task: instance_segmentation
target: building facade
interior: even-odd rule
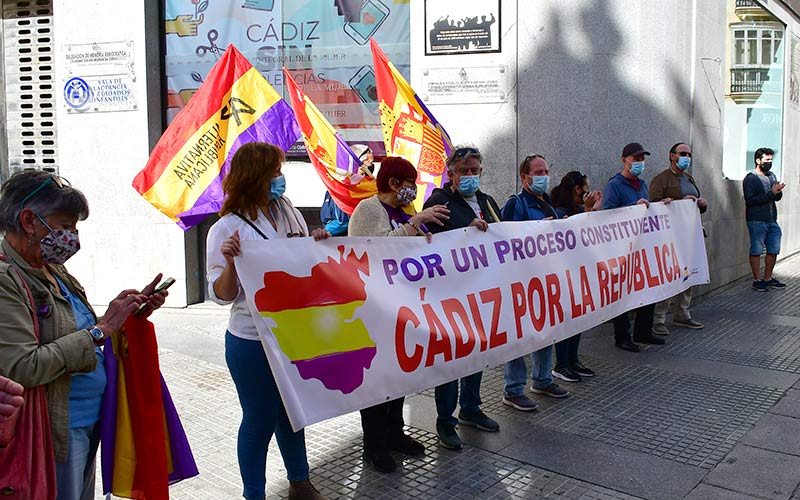
[[[325,8],[353,48],[343,51],[350,59],[328,62],[322,80],[344,83],[339,87],[320,85],[315,101],[326,100],[332,120],[352,142],[381,143],[379,121],[371,102],[368,62],[361,51],[370,35],[389,37],[391,56],[456,143],[475,143],[485,154],[483,189],[501,202],[520,188],[516,165],[530,153],[544,154],[551,163],[553,182],[572,169],[586,173],[596,189],[621,168],[621,146],[637,140],[652,152],[644,177],[647,181],[668,166],[668,147],[677,142],[688,142],[694,150],[693,174],[710,208],[703,217],[712,281],[703,291],[725,286],[747,274],[748,243],[741,186],[756,147],[769,146],[776,150],[776,172],[787,187],[779,208],[784,258],[800,247],[800,0],[581,0],[497,1],[397,0],[276,2],[259,0],[236,1],[237,15],[215,18],[215,9],[230,8],[231,2],[183,0],[112,2],[105,0],[2,0],[2,35],[0,176],[28,166],[53,169],[88,194],[93,214],[80,225],[83,249],[69,264],[98,304],[106,303],[123,288],[143,286],[157,271],[178,278],[167,304],[176,307],[204,300],[204,227],[184,232],[143,200],[130,186],[167,124],[202,80],[204,64],[213,64],[213,47],[250,44],[280,57],[251,60],[268,78],[283,65],[302,71],[306,60],[334,52],[309,34],[312,25],[296,22]],[[321,203],[324,189],[310,165],[297,155],[285,167],[288,197],[312,214]],[[94,108],[86,110],[86,84],[102,90]],[[310,84],[319,82],[319,73],[307,66]],[[337,120],[355,112],[354,126]],[[341,67],[350,70],[346,77],[336,76]],[[180,52],[182,43],[195,54]]]

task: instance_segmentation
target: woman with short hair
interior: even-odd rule
[[[76,224],[89,216],[89,207],[85,196],[62,178],[50,172],[30,169],[18,172],[7,179],[0,192],[0,232],[4,233],[0,256],[0,374],[12,378],[26,388],[45,386],[56,471],[57,500],[87,500],[94,497],[95,457],[99,441],[99,424],[101,405],[106,383],[102,346],[109,335],[120,330],[127,318],[143,304],[151,305],[144,314],[148,315],[164,303],[167,292],[153,293],[161,274],[140,292],[133,289],[125,289],[110,303],[103,317],[96,316],[79,282],[62,265],[80,249]]]
[[[401,157],[388,157],[382,162],[376,178],[378,193],[360,202],[352,214],[348,229],[348,236],[368,236],[399,237],[423,235],[430,240],[431,234],[424,224],[429,223],[441,225],[448,219],[449,210],[443,205],[435,205],[413,215],[405,212],[402,208],[413,203],[417,196],[417,172],[411,163]],[[381,472],[393,472],[397,466],[389,452],[397,451],[413,456],[424,455],[424,446],[404,432],[403,406],[404,397],[396,399],[361,410],[361,416],[364,439],[364,459]]]

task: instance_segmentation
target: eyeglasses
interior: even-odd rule
[[[675,153],[676,154],[679,156],[684,157],[692,157],[692,153],[691,152],[684,151]]]
[[[455,169],[455,173],[460,176],[473,175],[479,175],[483,169],[479,166],[472,168],[467,167]]]
[[[41,184],[25,197],[23,199],[20,204],[20,211],[24,208],[25,203],[52,182],[56,184],[59,189],[62,189],[66,186],[72,186],[66,179],[55,175],[47,178]]]

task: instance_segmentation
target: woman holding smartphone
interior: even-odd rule
[[[220,213],[221,219],[211,227],[207,240],[207,269],[208,295],[218,304],[232,304],[230,318],[225,338],[225,358],[236,388],[242,411],[242,420],[239,428],[237,446],[239,466],[244,488],[243,495],[246,500],[263,500],[266,496],[265,468],[269,443],[275,433],[290,484],[288,499],[294,500],[325,500],[309,481],[309,469],[306,453],[304,431],[293,432],[236,272],[234,258],[241,254],[240,241],[308,236],[309,232],[303,217],[284,194],[286,183],[280,169],[285,156],[279,147],[264,143],[248,143],[239,148],[232,159],[230,171],[221,184],[226,197]],[[317,240],[331,236],[325,229],[316,229],[310,234]]]

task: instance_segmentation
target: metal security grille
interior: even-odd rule
[[[12,174],[20,169],[34,167],[57,171],[57,155],[55,93],[54,46],[52,0],[2,0],[3,68],[6,136],[8,151],[8,171],[3,173]]]

